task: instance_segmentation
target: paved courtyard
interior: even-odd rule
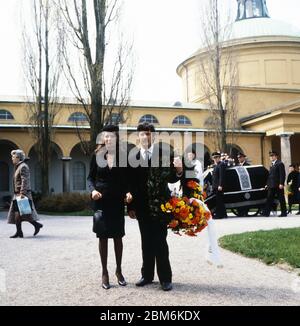
[[[107,292],[101,288],[100,262],[97,249],[97,240],[91,231],[92,223],[91,217],[59,217],[41,216],[44,227],[36,238],[32,237],[33,229],[31,225],[23,224],[25,239],[8,239],[15,231],[14,226],[5,224],[4,213],[0,213],[0,305],[103,305],[114,306],[137,305],[185,306],[218,305],[300,305],[300,278],[295,271],[292,272],[276,266],[268,266],[256,260],[248,259],[221,249],[224,267],[220,269],[205,262],[206,230],[196,238],[182,237],[169,233],[170,260],[172,265],[174,289],[170,292],[161,291],[157,277],[154,284],[139,289],[133,284],[140,278],[141,256],[139,232],[136,220],[126,219],[126,235],[124,242],[123,272],[128,282],[128,287],[118,287],[114,273],[115,268],[114,259],[113,244],[110,240],[109,255],[109,269],[112,288]],[[237,233],[262,229],[300,227],[300,216],[290,216],[286,218],[273,217],[269,218],[233,218],[215,221],[218,235]]]

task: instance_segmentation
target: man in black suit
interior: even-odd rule
[[[281,213],[280,217],[287,217],[286,203],[284,195],[284,187],[286,176],[285,167],[283,163],[278,159],[278,153],[274,151],[269,152],[270,159],[272,164],[269,172],[269,176],[267,182],[267,186],[266,186],[268,190],[266,207],[265,208],[264,215],[268,217],[273,206],[274,201],[276,194],[280,203]]]
[[[216,208],[214,216],[215,219],[227,218],[227,214],[224,201],[224,186],[226,165],[221,161],[221,155],[219,152],[215,152],[211,155],[214,161],[214,166],[212,180],[212,185],[213,191],[216,196]]]
[[[247,158],[245,154],[240,152],[239,152],[237,156],[239,164],[238,162],[239,167],[240,166],[249,166],[251,165],[247,162]]]
[[[155,129],[153,125],[145,123],[138,126],[137,130],[141,147],[139,151],[130,156],[129,162],[132,166],[134,161],[141,161],[137,167],[131,169],[131,178],[133,182],[133,201],[128,207],[128,213],[131,218],[137,218],[139,225],[141,236],[143,264],[141,271],[142,277],[135,285],[141,287],[153,282],[155,265],[157,265],[157,273],[163,290],[168,291],[172,289],[172,273],[169,258],[169,251],[167,241],[167,221],[162,221],[160,217],[161,215],[160,205],[165,201],[169,199],[169,195],[167,185],[168,182],[173,183],[179,180],[183,176],[182,160],[175,160],[172,153],[166,154],[164,158],[168,155],[169,162],[168,166],[161,167],[163,153],[161,147],[157,144],[154,145],[154,135]]]

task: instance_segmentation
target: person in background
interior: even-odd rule
[[[238,166],[247,166],[251,165],[247,162],[247,158],[245,154],[240,152],[239,152],[237,156],[238,160]]]
[[[284,164],[279,160],[277,151],[270,151],[269,154],[272,165],[271,165],[268,178],[266,187],[268,191],[267,197],[267,201],[265,209],[263,215],[268,217],[273,206],[275,197],[276,195],[279,200],[281,209],[281,213],[280,217],[286,217],[287,215],[286,204],[284,194],[284,186],[286,177],[285,168]]]
[[[224,195],[225,177],[225,173],[226,167],[225,163],[221,160],[221,155],[219,152],[215,152],[211,154],[214,161],[214,166],[212,178],[212,185],[213,191],[216,196],[216,209],[214,214],[214,218],[217,219],[227,218],[227,214],[224,201]]]
[[[108,247],[108,239],[111,238],[114,240],[114,247],[116,262],[116,275],[119,286],[126,286],[127,284],[122,273],[122,266],[123,243],[122,239],[125,234],[124,223],[125,225],[125,206],[124,201],[129,204],[132,199],[128,177],[128,171],[127,167],[120,167],[119,136],[119,127],[114,125],[108,125],[103,128],[99,143],[93,156],[91,162],[89,175],[87,180],[93,203],[93,207],[94,211],[101,210],[104,217],[105,226],[105,230],[98,232],[97,236],[99,239],[99,251],[102,267],[102,287],[106,290],[110,289],[109,275],[107,267]]]
[[[298,181],[299,173],[296,169],[296,166],[293,164],[292,163],[289,167],[289,172],[287,180],[288,190],[288,206],[289,206],[287,214],[292,213],[292,205],[297,203],[298,201]]]
[[[201,186],[203,187],[203,170],[201,162],[196,158],[196,153],[194,149],[187,151],[186,155],[187,161],[187,165],[193,167],[193,169],[195,173],[195,177]]]
[[[13,185],[14,193],[13,197],[8,214],[8,224],[15,224],[17,229],[16,233],[9,238],[23,238],[23,234],[21,224],[23,221],[27,221],[35,227],[34,236],[38,234],[43,225],[37,222],[38,216],[33,203],[31,190],[30,175],[30,171],[28,165],[25,163],[26,159],[25,154],[22,150],[18,149],[11,152],[11,156],[12,162],[14,166]],[[27,215],[21,216],[19,210],[17,202],[17,196],[22,198],[27,197],[29,200],[30,205],[32,209],[32,215]]]

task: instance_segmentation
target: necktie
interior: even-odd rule
[[[145,152],[145,161],[147,162],[149,159],[149,152],[147,149]]]

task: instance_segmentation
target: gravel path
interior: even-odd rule
[[[259,261],[242,257],[221,249],[224,268],[220,269],[210,265],[205,260],[206,235],[205,231],[196,238],[180,237],[170,233],[168,239],[170,250],[170,259],[173,271],[174,290],[170,292],[162,292],[156,278],[155,284],[139,289],[133,284],[140,278],[141,256],[139,232],[136,221],[126,220],[126,236],[124,240],[124,249],[123,272],[129,284],[125,288],[117,286],[114,271],[115,267],[112,240],[109,249],[109,266],[112,288],[107,292],[100,287],[100,263],[97,250],[97,241],[91,231],[91,217],[54,217],[42,216],[44,227],[37,238],[32,238],[33,228],[28,223],[23,226],[25,239],[11,239],[7,238],[15,231],[13,226],[7,225],[4,219],[0,219],[0,305],[116,305],[120,306],[133,305],[189,306],[196,305],[300,305],[300,278],[295,271],[291,272],[276,266],[267,266]],[[219,236],[253,230],[294,227],[300,227],[300,216],[284,218],[233,218],[225,220],[216,220],[216,228]],[[3,291],[3,277],[4,271],[6,276],[6,292]]]

